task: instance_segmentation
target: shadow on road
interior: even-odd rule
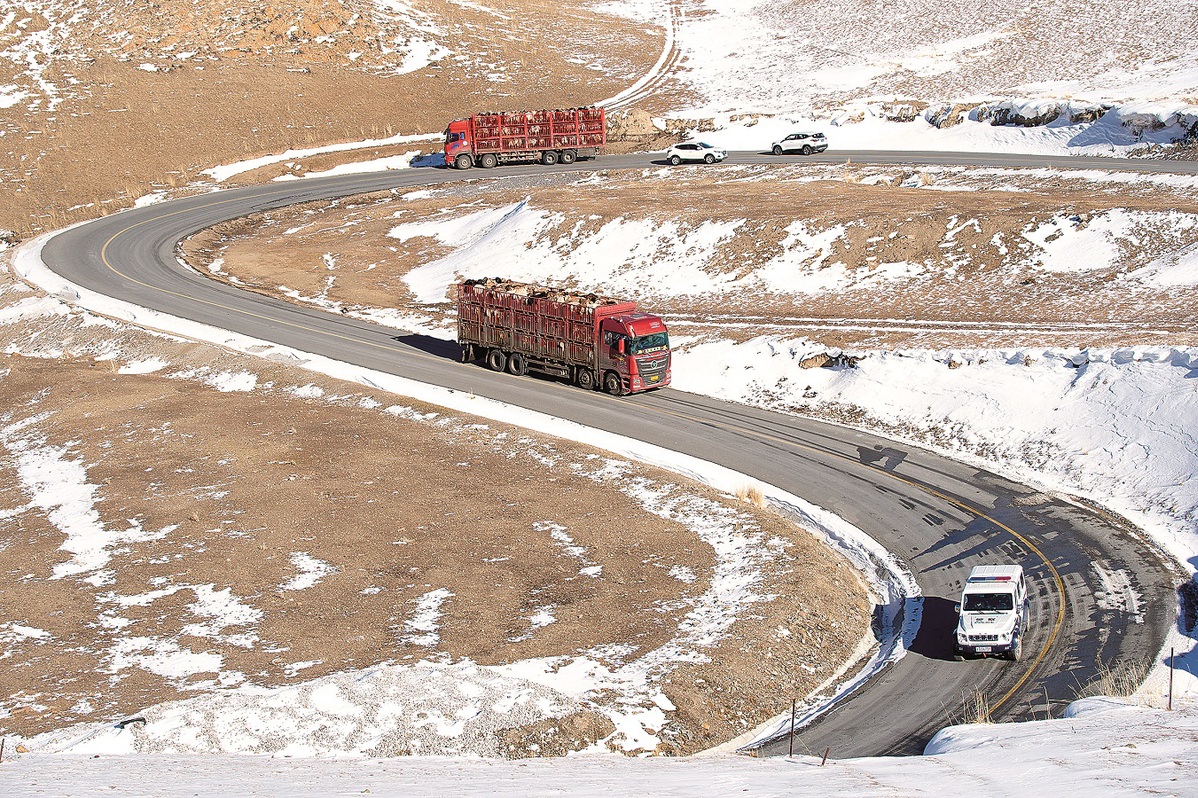
[[[418,350],[434,356],[457,362],[461,362],[461,348],[455,341],[442,339],[420,334],[410,334],[406,335],[394,336],[393,340]]]
[[[859,459],[864,465],[871,465],[891,472],[906,459],[907,453],[900,450],[876,445],[872,448],[858,447]]]
[[[930,659],[943,660],[952,660],[953,654],[952,637],[959,618],[954,610],[954,601],[934,596],[924,597],[921,624],[915,639],[909,647],[909,651],[919,654]]]
[[[445,162],[445,157],[443,152],[434,152],[436,153],[427,154],[416,157],[410,163],[410,168],[440,168],[444,169],[448,168]]]

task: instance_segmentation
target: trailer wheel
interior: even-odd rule
[[[503,372],[507,364],[507,358],[504,352],[498,349],[491,349],[487,356],[487,364],[490,369],[497,372]]]
[[[455,159],[454,164],[455,168],[462,170],[471,168],[473,165],[473,161],[470,155],[466,154],[460,154]]]
[[[597,387],[594,373],[590,367],[579,367],[576,374],[576,382],[579,387],[585,390],[592,391]]]
[[[619,396],[623,394],[623,384],[619,375],[614,372],[608,372],[604,378],[604,388],[606,392],[614,396]]]
[[[573,164],[577,159],[577,153],[572,150],[564,150],[560,156],[560,162],[563,164]]]
[[[555,165],[558,161],[558,154],[554,151],[548,150],[541,153],[541,163],[544,165]]]
[[[479,159],[479,164],[482,168],[487,169],[494,168],[498,162],[497,156],[493,153],[483,153]]]
[[[515,376],[524,376],[527,372],[527,361],[524,355],[518,352],[513,352],[508,356],[507,369],[509,373]]]

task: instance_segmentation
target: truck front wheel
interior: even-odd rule
[[[454,162],[455,168],[462,170],[471,168],[473,165],[473,161],[470,155],[466,154],[461,154],[456,157]]]
[[[1013,639],[1011,647],[1008,653],[1008,659],[1014,662],[1018,662],[1021,658],[1022,652],[1022,641],[1021,636],[1017,635]]]
[[[518,376],[524,376],[527,372],[527,361],[524,355],[518,352],[513,352],[508,357],[507,369],[511,375]]]
[[[609,372],[605,375],[604,382],[604,388],[610,395],[618,396],[623,394],[623,384],[619,375],[614,372]]]
[[[503,372],[507,364],[507,357],[503,351],[496,349],[491,349],[487,356],[487,364],[490,369],[497,372]]]

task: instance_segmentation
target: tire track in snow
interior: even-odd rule
[[[662,52],[657,61],[647,74],[627,89],[595,104],[610,110],[617,110],[630,107],[636,103],[655,94],[674,74],[682,59],[682,54],[676,45],[676,32],[679,24],[684,15],[681,6],[681,0],[670,0],[663,24],[665,35]]]

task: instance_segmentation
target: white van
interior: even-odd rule
[[[973,568],[964,586],[960,603],[955,606],[959,618],[954,641],[954,657],[959,660],[967,656],[993,656],[1002,655],[1014,661],[1020,660],[1022,652],[1022,639],[1027,627],[1028,611],[1028,600],[1022,567],[1017,565],[986,565]]]

